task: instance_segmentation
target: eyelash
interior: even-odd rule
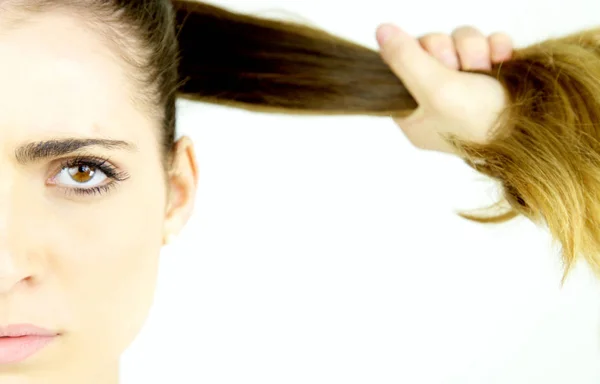
[[[125,172],[120,170],[109,162],[109,159],[100,157],[90,156],[79,156],[72,158],[66,159],[61,162],[58,175],[64,170],[76,167],[86,166],[95,170],[99,170],[106,175],[107,179],[110,179],[110,182],[106,184],[89,188],[66,187],[62,188],[66,194],[73,194],[82,196],[99,195],[109,192],[113,189],[118,186],[119,183],[128,179],[129,175]]]

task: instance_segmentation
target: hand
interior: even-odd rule
[[[504,87],[494,78],[486,75],[464,72],[458,70],[490,70],[493,64],[511,59],[513,46],[510,38],[506,34],[498,33],[486,37],[473,27],[458,28],[451,35],[439,34],[426,35],[417,40],[395,26],[387,24],[379,27],[377,31],[377,38],[380,44],[382,57],[411,93],[420,106],[408,116],[393,118],[414,145],[422,149],[454,153],[454,149],[441,135],[451,134],[462,140],[466,140],[484,144],[489,141],[499,114],[508,103]]]

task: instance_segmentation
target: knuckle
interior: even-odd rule
[[[424,36],[419,40],[424,49],[430,51],[442,49],[452,44],[452,39],[449,35],[440,33],[433,33]]]
[[[461,53],[466,54],[472,53],[479,54],[484,53],[488,49],[489,45],[487,39],[483,36],[466,36],[456,40],[455,44],[457,48]]]
[[[507,33],[503,32],[495,32],[491,34],[490,33],[489,37],[491,40],[495,40],[510,41],[511,39],[511,38]]]
[[[491,34],[488,39],[491,45],[492,44],[505,44],[509,46],[512,46],[512,40],[510,36],[508,34],[500,32],[496,32],[496,33]]]
[[[480,37],[483,36],[482,32],[478,29],[474,27],[469,25],[464,25],[466,26],[461,26],[457,28],[453,31],[452,36],[459,39],[476,36]]]

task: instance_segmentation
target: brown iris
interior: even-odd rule
[[[68,172],[73,180],[79,183],[85,183],[91,180],[96,172],[95,168],[85,165],[78,166],[69,168]]]

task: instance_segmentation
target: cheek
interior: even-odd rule
[[[165,192],[159,187],[161,183],[155,181],[150,183],[125,183],[108,196],[90,199],[91,203],[82,204],[61,200],[51,208],[52,225],[46,221],[48,229],[47,245],[48,273],[60,288],[61,294],[66,297],[67,304],[73,314],[72,323],[67,325],[67,332],[72,332],[73,336],[82,335],[85,342],[84,349],[91,348],[93,356],[104,351],[110,355],[121,352],[133,339],[141,327],[147,315],[153,299],[160,249],[162,244]],[[89,339],[96,337],[95,343]]]

